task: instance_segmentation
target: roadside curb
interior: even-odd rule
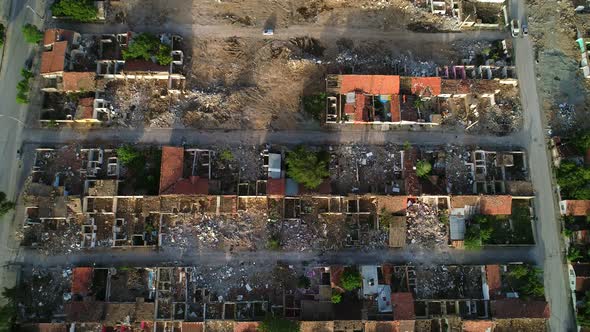
[[[3,63],[6,47],[6,41],[8,40],[6,37],[8,29],[8,22],[5,26],[5,42],[3,46],[2,44],[2,51],[0,55],[0,72],[2,71]],[[10,1],[10,3],[8,9],[8,19],[4,19],[4,17],[2,17],[3,21],[5,21],[9,22],[10,20],[11,13],[12,11],[13,1]]]

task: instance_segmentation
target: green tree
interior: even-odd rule
[[[286,157],[287,173],[292,179],[310,189],[315,189],[322,183],[324,179],[330,175],[328,168],[328,159],[327,154],[320,152],[313,153],[302,146],[298,146],[294,150],[289,152]]]
[[[17,83],[17,94],[16,99],[17,103],[24,104],[28,103],[29,102],[30,80],[33,76],[32,72],[28,70],[23,68],[22,70],[21,68],[21,75],[23,79]]]
[[[556,173],[557,180],[564,198],[583,199],[590,199],[590,188],[587,187],[590,180],[590,169],[581,167],[570,161],[564,161],[557,170]]]
[[[576,247],[570,247],[570,248],[567,255],[567,259],[571,262],[576,262],[580,260],[583,256],[580,249]]]
[[[481,249],[482,245],[482,242],[480,234],[480,229],[479,225],[470,225],[470,226],[466,228],[464,243],[465,248],[469,249],[470,250],[476,250]]]
[[[427,161],[423,160],[421,160],[416,163],[416,173],[418,177],[422,178],[427,177],[430,173],[432,169],[432,168],[431,164]]]
[[[579,324],[583,327],[590,327],[590,291],[586,292],[583,298],[582,303],[583,304],[579,305],[576,311],[576,317]]]
[[[98,11],[92,0],[58,0],[51,6],[52,14],[59,17],[67,17],[77,21],[85,22],[94,21],[97,17]]]
[[[303,96],[303,107],[306,112],[311,115],[314,119],[319,120],[321,119],[322,115],[325,110],[326,104],[326,99],[327,97],[325,93],[316,94],[307,96]]]
[[[345,290],[350,291],[354,290],[361,287],[362,285],[362,278],[359,271],[355,268],[348,267],[344,269],[344,270],[341,277],[342,285]]]
[[[148,33],[142,33],[132,38],[127,50],[123,50],[123,59],[138,59],[151,60],[154,56],[160,65],[167,65],[171,63],[172,59],[170,46],[162,43],[160,41],[156,36]]]
[[[126,145],[119,147],[117,150],[117,156],[123,165],[129,166],[137,162],[138,159],[142,159],[142,155],[139,150],[138,150],[134,147],[130,145]]]
[[[589,148],[590,150],[590,130],[587,130],[580,132],[574,136],[571,140],[573,144],[581,153],[585,153]]]
[[[24,24],[22,28],[22,32],[25,40],[29,43],[37,44],[38,43],[43,39],[43,32],[40,31],[35,25],[29,24]]]
[[[258,327],[258,331],[263,332],[300,332],[300,326],[298,321],[294,321],[279,317],[268,315],[260,324]]]

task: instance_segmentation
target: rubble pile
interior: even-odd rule
[[[471,194],[473,191],[473,184],[474,180],[469,167],[465,163],[470,161],[470,155],[465,149],[465,147],[455,146],[449,146],[446,151],[446,156],[445,160],[446,167],[445,172],[447,180],[447,192],[449,193],[453,192],[457,194]]]
[[[420,202],[417,202],[408,207],[407,212],[407,240],[408,244],[417,245],[431,248],[444,245],[447,240],[445,224],[440,221],[438,217],[438,212],[436,208]]]
[[[317,231],[310,225],[300,220],[292,221],[286,220],[282,222],[281,241],[281,245],[284,250],[291,250],[302,251],[314,249],[314,244],[318,244],[319,238]]]

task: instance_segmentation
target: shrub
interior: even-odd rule
[[[40,31],[35,25],[29,24],[25,24],[22,28],[22,32],[24,36],[25,41],[29,43],[37,44],[38,43],[43,39],[43,32]]]
[[[67,17],[77,21],[86,22],[94,20],[97,18],[97,14],[98,12],[92,0],[59,0],[50,7],[54,16],[58,16]]]
[[[278,317],[268,315],[260,324],[258,327],[258,331],[263,332],[300,332],[300,326],[298,321],[293,321]]]
[[[343,288],[348,291],[351,291],[361,287],[362,285],[362,278],[358,270],[353,268],[345,268],[344,272],[342,274],[341,279]]]
[[[590,181],[590,169],[583,167],[578,167],[575,163],[567,161],[563,161],[556,172],[557,181],[560,187],[563,198],[584,199],[590,199],[590,190],[587,186]]]
[[[583,256],[580,249],[575,247],[570,247],[569,251],[567,255],[567,259],[571,262],[576,262],[582,258]]]
[[[21,75],[23,79],[17,83],[17,94],[16,99],[17,103],[21,104],[25,104],[29,102],[30,80],[33,76],[32,72],[28,70],[23,68],[22,70],[21,68]]]
[[[0,217],[3,216],[11,210],[14,209],[16,204],[12,201],[8,201],[5,193],[4,192],[0,192]]]
[[[128,166],[134,164],[132,163],[136,163],[139,158],[140,160],[142,156],[140,152],[134,147],[130,145],[126,145],[119,147],[117,150],[117,156],[123,165]]]
[[[138,59],[151,60],[154,56],[160,65],[167,65],[172,62],[171,49],[168,45],[161,43],[157,37],[148,33],[143,33],[134,37],[131,41],[127,50],[123,50],[123,59]]]
[[[530,296],[535,297],[544,297],[544,287],[542,281],[542,272],[540,269],[526,265],[522,264],[514,266],[508,274],[512,278],[518,280],[520,285],[516,290],[521,293],[526,297]]]
[[[338,293],[333,293],[331,297],[331,301],[333,304],[337,304],[341,302],[342,298],[342,295]]]
[[[305,111],[309,114],[315,119],[319,121],[321,118],[326,106],[326,97],[327,97],[325,93],[321,93],[308,96],[303,96],[303,107]]]
[[[416,172],[417,176],[422,178],[427,177],[430,173],[432,169],[432,167],[430,163],[427,161],[421,160],[417,162],[416,167]]]
[[[267,245],[268,249],[273,250],[279,250],[280,248],[280,241],[277,236],[273,236],[268,240]]]
[[[287,173],[292,179],[310,189],[316,189],[323,181],[323,179],[329,176],[328,163],[328,158],[326,154],[322,152],[313,153],[302,146],[299,146],[287,154],[286,160],[287,168]]]
[[[223,161],[227,161],[225,162],[231,161],[235,158],[234,157],[231,151],[227,149],[224,150],[220,152],[220,159]]]

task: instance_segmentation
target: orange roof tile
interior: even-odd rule
[[[412,94],[424,96],[436,96],[441,94],[442,87],[442,79],[439,77],[411,77],[411,90]]]
[[[401,214],[405,215],[405,212],[407,208],[407,202],[408,196],[378,196],[377,198],[378,210],[384,209],[389,212],[395,214]]]
[[[65,59],[67,48],[68,41],[63,41],[54,43],[51,51],[43,51],[41,61],[41,66],[40,70],[41,74],[55,73],[64,71],[65,65]]]
[[[485,320],[481,320],[477,321],[473,320],[466,320],[462,322],[462,331],[465,332],[492,332],[495,325],[493,321]]]
[[[90,289],[92,284],[93,268],[89,267],[77,267],[73,269],[72,278],[72,285],[71,290],[73,295],[78,295],[82,297],[86,296],[90,293]]]
[[[183,174],[184,152],[184,148],[180,147],[164,146],[162,149],[161,168],[160,183],[160,188],[159,193],[161,194],[170,188],[174,184],[182,178]]]
[[[566,213],[564,214],[571,216],[585,216],[590,215],[590,200],[567,200],[565,201],[566,207]]]
[[[393,305],[393,312],[395,320],[411,320],[415,319],[414,300],[413,294],[409,292],[400,292],[396,293],[392,293],[392,297],[391,301]]]
[[[259,322],[235,322],[234,327],[234,332],[257,332],[258,330]]]
[[[488,215],[510,215],[512,212],[512,196],[508,195],[496,195],[494,196],[486,195],[481,197],[480,204],[480,210],[481,214]]]
[[[360,93],[356,93],[355,100],[355,113],[354,118],[355,122],[364,122],[368,120],[367,111],[365,108],[366,98],[364,94]]]
[[[181,179],[174,183],[167,189],[160,194],[189,195],[209,195],[209,179],[203,178],[196,176],[192,176],[187,179]]]
[[[384,95],[399,94],[400,84],[400,77],[393,75],[341,75],[341,85],[340,92],[343,94],[350,92],[359,90],[367,94],[380,95]]]
[[[515,299],[505,299],[501,300],[490,300],[492,317],[497,318],[549,318],[550,314],[549,304],[547,302],[543,301]]]
[[[88,98],[83,98],[79,100],[78,104],[78,108],[81,112],[80,113],[80,118],[83,119],[92,119],[94,114],[94,110],[93,106],[94,102],[94,98],[92,97],[86,97]]]
[[[486,265],[486,276],[487,282],[489,289],[490,298],[494,298],[501,293],[501,280],[500,267],[497,263],[493,265]]]
[[[94,91],[96,82],[95,76],[96,76],[94,72],[64,72],[62,76],[63,76],[63,90],[66,92],[72,92],[84,90],[85,91]]]

